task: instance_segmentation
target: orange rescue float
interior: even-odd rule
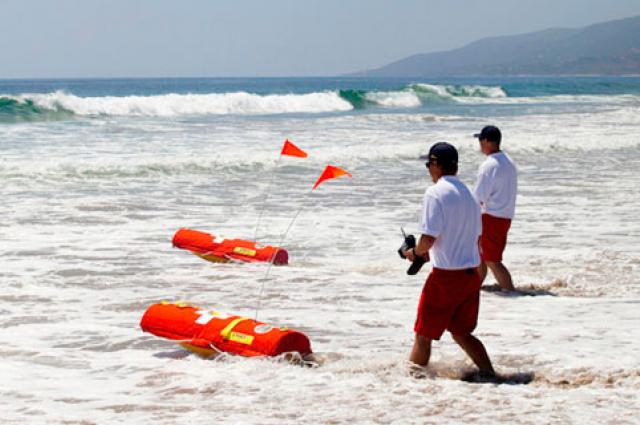
[[[303,357],[312,353],[309,339],[303,333],[283,327],[278,328],[249,318],[200,309],[196,306],[181,302],[171,303],[164,301],[149,307],[142,317],[140,325],[143,331],[151,333],[157,336],[178,341],[184,348],[205,356],[209,356],[221,351],[248,357],[263,356],[277,356],[284,353],[298,352]]]
[[[248,262],[272,262],[276,265],[288,264],[288,252],[284,249],[271,246],[258,246],[255,242],[239,239],[217,239],[214,235],[204,232],[184,228],[178,230],[175,234],[172,242],[175,247],[188,250],[206,260],[214,262],[227,262],[233,260]]]

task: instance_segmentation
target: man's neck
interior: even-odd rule
[[[446,177],[455,178],[456,176],[456,174],[445,174],[441,175],[438,179],[439,180],[443,178],[448,178]]]

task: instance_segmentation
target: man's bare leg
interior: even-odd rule
[[[409,360],[415,364],[424,367],[428,365],[430,359],[431,347],[431,342],[432,340],[418,334],[416,334],[415,340]]]
[[[461,335],[457,335],[451,334],[454,340],[467,354],[478,367],[481,374],[488,376],[494,376],[495,372],[491,363],[490,359],[482,342],[471,334]]]
[[[488,262],[487,260],[486,264],[491,270],[499,285],[503,291],[515,291],[510,273],[506,267],[504,266],[502,262]],[[485,273],[486,276],[486,270]]]

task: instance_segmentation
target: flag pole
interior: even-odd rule
[[[266,209],[266,204],[269,197],[275,176],[278,170],[279,164],[283,155],[305,158],[307,157],[307,153],[302,150],[295,145],[286,138],[285,140],[279,156],[276,162],[274,170],[271,176],[271,179],[268,185],[259,215],[254,231],[253,240],[255,242],[257,242],[258,229],[265,209]]]
[[[257,243],[257,236],[258,230],[264,211],[266,208],[266,204],[270,194],[271,188],[275,179],[275,176],[277,172],[281,158],[282,158],[282,152],[276,161],[274,170],[271,176],[270,182],[268,183],[267,190],[265,194],[259,214],[257,222],[254,230],[253,241]]]
[[[300,207],[289,224],[282,236],[271,257],[270,263],[264,276],[262,280],[258,297],[256,310],[254,316],[254,320],[258,320],[258,315],[261,305],[262,296],[264,291],[265,284],[273,266],[274,259],[278,251],[284,242],[288,233],[301,212],[303,210],[306,199],[309,194],[313,189],[306,193],[304,198]]]

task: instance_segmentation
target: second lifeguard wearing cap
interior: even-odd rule
[[[488,125],[483,128],[480,133],[474,134],[474,137],[480,140],[486,140],[498,143],[498,145],[501,141],[501,132],[497,127],[492,125]]]

